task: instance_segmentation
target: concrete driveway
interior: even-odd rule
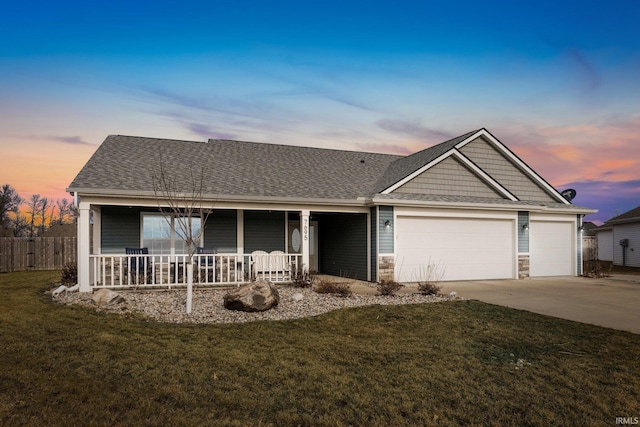
[[[441,286],[443,294],[448,294],[453,291],[457,292],[458,296],[512,308],[521,309],[560,318],[622,330],[640,334],[640,276],[615,275],[609,278],[594,279],[578,277],[555,277],[518,280],[496,280],[453,282],[443,282]]]

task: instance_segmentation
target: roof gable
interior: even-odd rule
[[[419,194],[423,194],[447,196],[460,196],[479,197],[503,199],[508,198],[491,185],[484,181],[479,175],[466,165],[454,155],[450,155],[427,170],[417,175],[395,189],[392,193]]]

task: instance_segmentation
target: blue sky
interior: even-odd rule
[[[573,187],[579,192],[575,203],[601,210],[590,218],[600,222],[640,204],[640,2],[615,0],[610,2],[418,2],[248,1],[62,2],[4,2],[0,19],[0,147],[3,159],[0,181],[13,184],[24,197],[35,192],[57,198],[108,133],[195,140],[220,138],[407,154],[483,126],[559,189]]]

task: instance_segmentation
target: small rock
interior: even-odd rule
[[[292,296],[293,301],[298,302],[304,299],[304,295],[301,293],[297,293]]]
[[[457,297],[457,293],[454,291],[450,293],[449,296],[450,299],[455,299]]]
[[[229,291],[224,297],[224,307],[231,310],[235,310],[247,312],[258,312],[268,310],[278,305],[280,298],[277,290],[268,280],[260,279],[252,283]]]
[[[100,306],[104,306],[113,304],[117,304],[121,303],[125,301],[124,297],[119,294],[118,293],[108,289],[100,289],[92,295],[92,299],[96,305]]]

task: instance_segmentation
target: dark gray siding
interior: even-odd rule
[[[370,208],[370,231],[371,235],[370,238],[371,242],[370,247],[370,280],[377,283],[378,269],[378,253],[377,249],[378,213],[378,208],[375,206]]]
[[[253,251],[260,250],[269,252],[276,250],[285,251],[285,212],[279,211],[267,212],[269,211],[244,211],[244,249],[247,254]]]
[[[237,250],[237,210],[214,210],[207,219],[204,235],[204,247],[208,249],[215,249],[219,253],[235,253]]]
[[[367,214],[323,214],[318,216],[319,230],[320,272],[326,274],[363,280],[367,280]]]
[[[105,254],[124,254],[127,247],[139,247],[141,238],[140,227],[142,210],[138,208],[107,206],[101,207],[101,252]]]
[[[525,211],[519,211],[518,214],[518,252],[523,253],[529,253],[529,230],[525,230],[524,227],[525,225],[529,225],[529,212]]]
[[[394,253],[394,229],[393,206],[379,206],[379,218],[378,222],[379,236],[379,253]],[[385,221],[389,220],[389,227],[385,227]]]

